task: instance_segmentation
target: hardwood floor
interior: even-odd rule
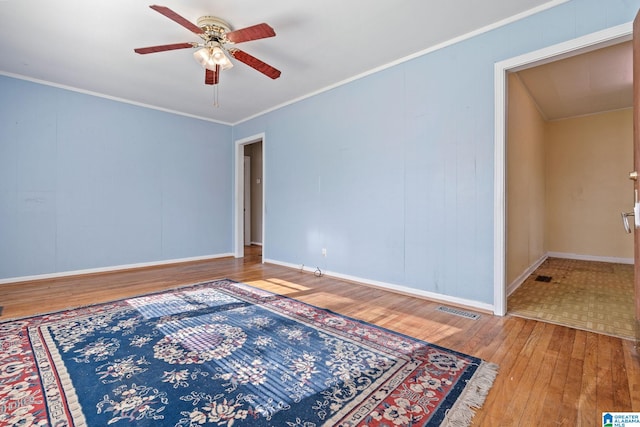
[[[260,247],[251,247],[243,259],[227,258],[140,269],[0,285],[0,305],[4,307],[0,321],[108,301],[218,278],[229,278],[291,297],[496,363],[500,366],[499,374],[482,408],[478,410],[473,420],[474,426],[601,426],[602,411],[640,412],[640,358],[634,342],[512,316],[498,317],[483,313],[479,320],[472,320],[434,310],[440,304],[324,276],[320,277],[293,269],[260,263]]]

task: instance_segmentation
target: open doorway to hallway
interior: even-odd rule
[[[236,258],[241,258],[245,256],[245,247],[252,246],[260,246],[264,249],[265,224],[265,201],[266,197],[265,184],[265,162],[264,158],[265,144],[265,134],[258,134],[250,137],[235,141],[235,165],[234,230],[234,253]],[[264,250],[259,252],[264,255]]]
[[[619,212],[629,210],[633,203],[633,188],[627,173],[633,169],[632,50],[630,41],[623,41],[559,60],[507,73],[505,182],[506,220],[505,282],[507,286],[507,312],[618,336],[633,338],[633,235],[625,233]],[[610,309],[622,301],[630,302],[630,314],[622,305],[613,317],[597,312]],[[610,324],[613,328],[606,333],[605,324]]]
[[[243,210],[244,214],[243,240],[245,246],[262,246],[262,221],[263,185],[262,187],[263,171],[263,158],[262,141],[256,142],[244,145],[244,184],[243,188],[244,196],[244,206]]]

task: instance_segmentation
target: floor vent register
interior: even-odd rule
[[[440,306],[435,310],[451,314],[469,319],[476,320],[480,318],[479,314],[474,313],[460,309],[444,306]]]

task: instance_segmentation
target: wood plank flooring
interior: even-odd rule
[[[313,274],[278,266],[260,263],[260,247],[247,249],[244,259],[228,258],[130,270],[0,285],[0,306],[4,307],[0,321],[108,301],[218,278],[229,278],[291,297],[496,363],[500,366],[499,374],[482,408],[478,410],[473,420],[474,426],[600,426],[603,411],[640,412],[640,358],[634,342],[513,316],[498,317],[483,313],[479,320],[472,320],[434,310],[441,304],[328,277],[317,277]]]

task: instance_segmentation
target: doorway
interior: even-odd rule
[[[251,149],[258,142],[253,144],[244,145],[245,150],[244,161],[244,190],[243,204],[244,222],[244,226],[243,230],[244,236],[244,245],[247,246],[251,245],[252,239],[252,222],[254,215],[252,209],[252,181],[251,158],[252,160]]]
[[[265,202],[266,198],[265,185],[265,163],[264,159],[265,145],[265,137],[263,133],[235,141],[235,192],[234,257],[239,258],[245,257],[245,246],[262,246],[262,261],[264,261],[264,244]]]
[[[507,158],[506,154],[507,140],[506,128],[507,105],[507,81],[509,73],[544,64],[620,43],[631,39],[632,27],[629,23],[527,54],[500,62],[495,64],[495,136],[494,215],[494,313],[498,315],[505,315],[507,311],[507,243],[507,180]]]

